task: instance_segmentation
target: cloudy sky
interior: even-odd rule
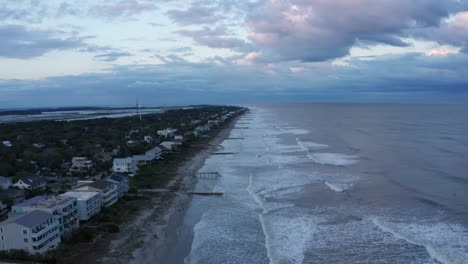
[[[199,1],[181,0],[82,0],[78,1],[50,0],[1,0],[0,5],[0,107],[103,105],[133,105],[137,96],[145,105],[167,105],[201,103],[242,103],[294,101],[421,102],[468,102],[468,0],[203,0]]]

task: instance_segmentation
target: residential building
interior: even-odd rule
[[[57,247],[61,241],[59,228],[60,224],[56,217],[52,214],[41,210],[34,210],[29,212],[17,213],[10,213],[8,219],[0,223],[0,250],[10,250],[14,249],[19,250],[24,250],[32,254],[42,254],[49,250]]]
[[[63,196],[73,197],[77,199],[78,209],[79,221],[87,221],[96,214],[100,212],[101,206],[100,193],[96,191],[89,191],[85,192],[77,191],[70,191],[63,194]]]
[[[184,140],[184,136],[182,135],[175,135],[174,138],[175,141],[183,141]]]
[[[170,141],[164,141],[159,145],[170,151],[172,151],[176,149],[178,145],[176,142]]]
[[[166,129],[157,131],[157,133],[159,136],[163,136],[167,138],[168,137],[173,137],[174,135],[177,131],[177,129],[167,128]]]
[[[154,138],[152,136],[146,135],[148,136],[144,136],[144,140],[146,143],[150,143],[154,141]]]
[[[113,160],[113,170],[114,172],[129,173],[136,173],[138,169],[135,162],[132,157],[129,157],[125,158],[117,158]]]
[[[81,187],[74,189],[75,192],[99,192],[100,196],[101,206],[106,207],[108,207],[116,203],[119,197],[118,185],[116,184],[103,179],[101,179],[93,182]]]
[[[6,141],[2,141],[2,144],[6,147],[11,147],[14,145],[10,142],[12,141],[4,140]]]
[[[89,170],[92,166],[92,161],[85,157],[73,157],[72,160],[72,165],[71,170],[74,171],[84,171]]]
[[[42,177],[36,176],[31,176],[27,177],[24,177],[19,179],[19,181],[12,185],[21,189],[34,190],[44,190],[46,187],[46,181]]]
[[[162,154],[163,150],[157,146],[145,152],[145,155],[148,156],[152,157],[152,159],[160,159]]]
[[[129,190],[129,183],[127,175],[120,173],[114,173],[106,179],[108,181],[117,185],[119,197],[121,197],[125,195]]]
[[[16,205],[12,206],[12,212],[19,213],[31,211],[35,210],[39,210],[47,212],[52,214],[57,217],[57,218],[60,223],[59,229],[61,234],[70,232],[78,228],[79,226],[78,206],[76,198],[62,195],[57,196],[36,196],[21,203]]]
[[[7,177],[0,176],[0,187],[3,189],[8,189],[12,184],[12,179]]]
[[[154,159],[150,156],[144,155],[133,155],[132,158],[137,166],[145,165],[151,163],[151,161]]]

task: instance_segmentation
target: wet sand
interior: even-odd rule
[[[177,175],[170,181],[166,189],[177,190],[176,192],[161,192],[152,194],[151,202],[148,208],[139,211],[138,216],[123,226],[121,230],[111,242],[105,257],[100,260],[103,263],[183,263],[184,256],[176,252],[189,252],[191,245],[192,230],[186,230],[183,225],[185,213],[191,200],[191,196],[189,192],[195,185],[194,175],[203,165],[206,159],[214,152],[218,151],[218,146],[229,134],[235,121],[234,119],[227,128],[222,129],[210,142],[209,145],[180,166],[177,171]],[[181,237],[185,238],[184,243],[176,240]],[[174,248],[176,246],[184,248]]]

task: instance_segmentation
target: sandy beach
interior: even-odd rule
[[[177,170],[175,177],[167,184],[166,188],[156,190],[148,195],[152,197],[145,209],[139,211],[138,215],[123,225],[120,232],[112,239],[104,255],[100,260],[96,258],[96,262],[105,263],[154,263],[158,262],[163,263],[171,246],[176,244],[177,234],[184,218],[185,212],[192,196],[188,193],[196,183],[193,176],[203,165],[206,159],[209,155],[217,150],[218,146],[229,134],[235,121],[232,121],[230,125],[222,130],[210,141],[208,145],[182,164]]]

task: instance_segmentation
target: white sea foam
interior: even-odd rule
[[[460,264],[465,263],[468,259],[468,240],[467,231],[460,225],[441,223],[426,224],[408,223],[398,223],[392,222],[378,218],[373,219],[373,223],[383,231],[390,233],[397,238],[404,240],[408,243],[424,247],[430,256],[440,262],[447,264]]]
[[[351,188],[352,188],[353,184],[351,183],[337,183],[326,181],[325,184],[332,190],[336,192],[343,192]]]
[[[358,162],[358,156],[353,155],[349,155],[334,153],[311,153],[307,156],[316,163],[327,165],[342,166],[346,166],[354,164]]]
[[[314,150],[324,149],[329,147],[328,145],[324,144],[322,144],[314,142],[303,141],[296,137],[297,144],[304,150],[307,151],[309,151],[309,149]]]
[[[297,210],[293,208],[273,212],[268,214],[264,214],[260,217],[266,238],[266,243],[268,250],[269,259],[271,264],[288,263],[302,263],[304,259],[304,255],[308,242],[316,230],[316,224],[311,217],[309,217],[305,214],[296,212]]]

